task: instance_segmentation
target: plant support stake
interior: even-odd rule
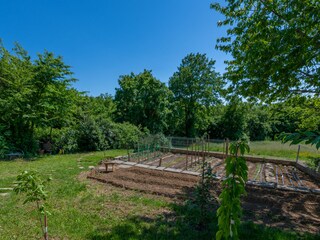
[[[48,228],[47,221],[47,217],[48,216],[44,215],[44,219],[45,231],[44,236],[45,240],[46,240],[50,239],[48,237]]]
[[[298,162],[300,150],[300,145],[299,143],[298,148],[296,159],[296,164]]]

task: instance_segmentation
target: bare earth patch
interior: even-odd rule
[[[320,195],[318,194],[297,192],[263,188],[248,185],[246,188],[248,194],[243,200],[244,216],[244,220],[279,228],[285,229],[289,229],[300,232],[320,233]],[[128,197],[137,195],[137,191],[141,193],[145,196],[152,199],[160,199],[166,201],[180,202],[185,199],[192,197],[192,193],[196,185],[199,181],[199,177],[180,173],[174,173],[135,167],[121,168],[114,172],[106,173],[102,172],[96,173],[92,172],[88,173],[82,173],[79,178],[84,181],[87,176],[98,181],[87,181],[89,189],[95,194],[105,194],[109,195],[115,193]],[[117,208],[122,215],[124,216],[134,208],[133,204],[115,204],[111,202],[106,204],[106,208]],[[142,211],[141,215],[146,214],[146,217],[158,214],[167,214],[170,210],[163,207],[152,212]],[[220,182],[216,181],[213,185],[214,196],[218,196],[221,191]]]

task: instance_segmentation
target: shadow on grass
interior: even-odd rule
[[[133,216],[129,217],[121,224],[115,226],[110,229],[98,229],[93,233],[88,236],[88,239],[96,240],[113,239],[142,239],[146,240],[165,239],[213,239],[214,234],[217,230],[217,222],[215,218],[215,212],[212,211],[205,215],[204,221],[200,221],[200,209],[190,202],[186,202],[182,204],[171,204],[172,212],[168,213],[152,218],[141,216]]]
[[[205,215],[201,218],[200,208],[190,201],[185,202],[180,204],[171,204],[170,207],[172,211],[168,213],[152,218],[137,215],[128,217],[122,223],[112,227],[111,228],[99,229],[87,236],[87,239],[95,240],[118,239],[132,239],[155,240],[165,239],[174,240],[183,240],[200,239],[198,240],[215,239],[215,234],[218,229],[216,211],[212,209],[207,211]],[[241,224],[239,231],[240,239],[261,239],[265,240],[272,239],[308,239],[313,240],[320,239],[320,235],[303,234],[285,231],[279,229],[266,227],[249,222]]]

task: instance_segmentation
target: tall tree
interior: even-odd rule
[[[225,77],[231,80],[233,87],[245,96],[257,96],[262,99],[266,99],[271,100],[285,98],[291,95],[302,93],[316,95],[320,96],[320,23],[319,19],[320,13],[320,6],[318,1],[310,0],[276,0],[272,1],[264,0],[243,0],[237,1],[231,0],[227,0],[225,4],[213,3],[211,7],[224,15],[225,19],[219,22],[217,26],[229,26],[226,37],[219,38],[217,42],[217,48],[230,54],[234,59],[227,61],[228,65]]]
[[[242,102],[240,98],[236,97],[232,97],[228,105],[226,105],[226,108],[221,120],[220,126],[220,130],[223,134],[221,135],[225,138],[228,138],[232,140],[235,140],[248,137],[247,136],[247,118],[248,106],[244,103]]]
[[[100,95],[96,97],[83,95],[85,96],[79,96],[78,101],[77,103],[80,111],[79,114],[90,115],[96,119],[112,119],[114,113],[116,109],[116,107],[112,96],[108,94],[100,94]]]
[[[142,73],[136,74],[132,73],[129,75],[120,76],[119,83],[120,87],[116,89],[115,100],[117,108],[117,117],[120,122],[129,122],[135,125],[148,128],[153,133],[158,133],[163,131],[166,127],[166,117],[168,110],[167,108],[170,92],[164,83],[161,82],[153,76],[151,71],[145,69]]]
[[[182,124],[183,134],[188,137],[194,137],[197,133],[196,125],[206,125],[210,123],[208,119],[207,124],[203,122],[204,118],[200,114],[209,111],[211,106],[219,102],[219,95],[222,85],[222,81],[217,72],[215,72],[214,67],[215,61],[208,59],[205,54],[196,53],[198,54],[190,53],[182,61],[181,65],[178,67],[178,71],[174,73],[169,82],[169,88],[174,94],[173,100],[176,107],[176,118],[183,119]],[[207,125],[202,127],[206,129]]]
[[[74,80],[70,76],[71,74],[70,67],[64,64],[61,57],[55,57],[53,53],[46,52],[39,54],[37,59],[33,62],[27,53],[20,45],[16,44],[12,54],[0,44],[0,125],[5,126],[5,130],[9,132],[7,139],[17,148],[24,151],[29,152],[35,151],[37,147],[34,136],[34,131],[36,127],[52,127],[63,122],[68,114],[70,103],[68,94],[70,83]]]

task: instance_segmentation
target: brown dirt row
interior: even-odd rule
[[[109,183],[115,186],[154,194],[161,195],[173,198],[183,196],[186,194],[190,193],[190,188],[191,190],[200,179],[196,176],[188,175],[184,174],[180,174],[170,173],[166,172],[135,167],[130,167],[132,168],[118,169],[117,171],[109,173],[100,173],[93,175],[89,175],[89,177],[92,177],[106,183]]]
[[[259,163],[247,161],[248,169],[248,179],[263,182],[269,182],[276,183],[280,185],[299,187],[320,188],[320,183],[312,178],[307,174],[299,170],[292,166],[285,166],[280,164],[268,163]],[[172,154],[171,156],[165,155],[167,156],[162,161],[162,166],[172,168],[186,170],[186,154]],[[206,160],[211,164],[214,173],[221,177],[225,177],[225,165],[222,159],[215,158],[211,158]],[[201,169],[202,157],[192,156],[188,156],[188,166],[187,170],[195,171],[199,172]],[[159,166],[160,157],[157,159],[141,162],[144,164],[155,166]],[[193,161],[191,166],[191,157],[192,157]]]
[[[177,158],[180,154],[175,154],[177,155],[167,156],[161,160],[161,166],[162,166],[167,163],[169,163]],[[160,160],[160,158],[158,158],[158,159],[152,162],[153,163],[149,165],[155,166],[159,166]]]
[[[294,172],[297,177],[298,175],[298,177],[302,183],[302,185],[311,188],[320,188],[320,183],[318,182],[307,174],[299,170],[294,167],[291,166],[289,167],[290,171]]]
[[[246,186],[248,194],[243,200],[244,216],[245,220],[251,220],[257,223],[262,223],[271,226],[294,229],[296,231],[306,231],[315,233],[319,232],[320,226],[320,195],[309,193],[304,193],[262,188],[254,186]],[[95,178],[102,182],[118,187],[149,193],[157,195],[161,195],[172,198],[183,199],[191,197],[195,187],[200,179],[199,177],[180,173],[172,173],[168,172],[134,167],[128,168],[121,168],[114,172],[106,173],[91,174],[90,176]],[[213,183],[214,195],[217,196],[221,191],[220,182],[216,181]]]

